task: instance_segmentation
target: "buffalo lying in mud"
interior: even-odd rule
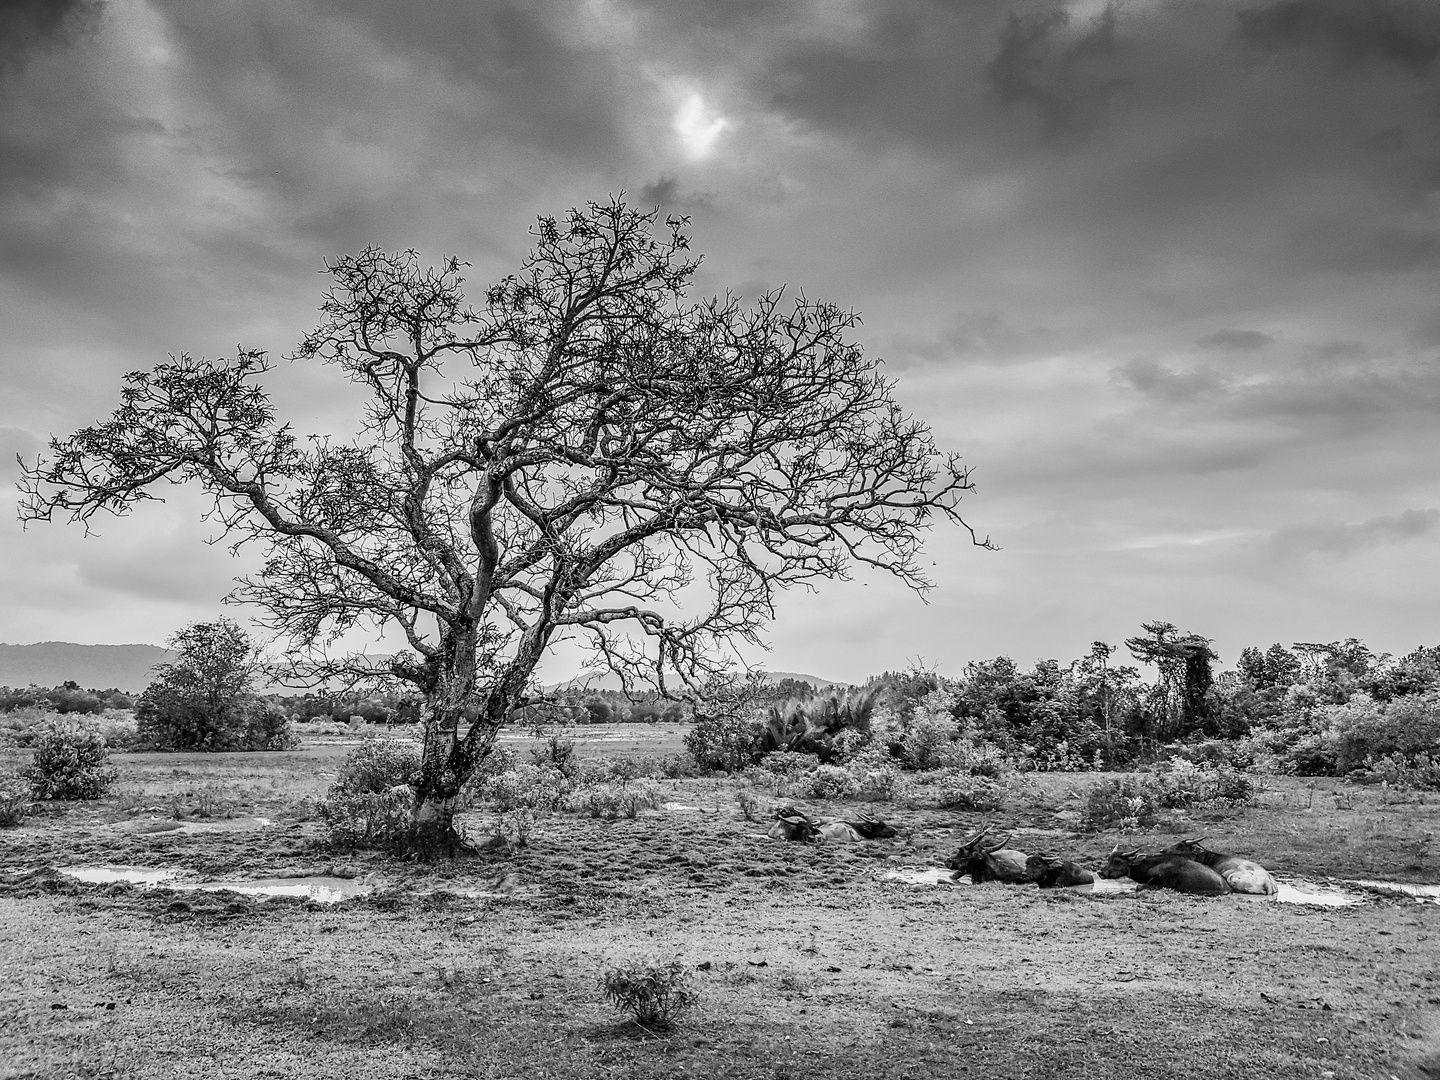
[[[1032,879],[1042,888],[1065,887],[1095,883],[1096,879],[1095,873],[1072,862],[1047,854],[1030,855],[1026,862],[1026,867]]]
[[[1203,846],[1202,841],[1207,838],[1203,836],[1183,840],[1165,849],[1165,854],[1182,856],[1203,864],[1218,873],[1234,892],[1261,895],[1275,895],[1278,891],[1278,885],[1266,868],[1256,862],[1230,854],[1213,851]]]
[[[1195,895],[1216,896],[1232,893],[1231,887],[1219,873],[1205,865],[1182,855],[1170,854],[1145,855],[1139,848],[1122,853],[1117,845],[1112,851],[1101,876],[1111,879],[1129,876],[1143,887],[1164,888]]]
[[[1008,833],[999,837],[991,837],[988,825],[964,843],[946,864],[956,878],[968,873],[973,883],[993,881],[1015,884],[1032,882],[1034,878],[1028,866],[1029,857],[1026,853],[1006,846],[1010,838]]]
[[[768,831],[769,838],[806,842],[815,838],[818,832],[818,825],[806,816],[797,813],[780,815]]]
[[[800,841],[819,839],[834,842],[853,842],[894,837],[899,833],[894,827],[866,812],[847,818],[811,818],[795,809],[782,810],[777,820],[767,833],[771,838]]]

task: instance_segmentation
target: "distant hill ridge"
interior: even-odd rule
[[[31,684],[49,687],[73,681],[85,688],[103,689],[114,688],[133,693],[141,691],[151,682],[151,668],[172,659],[175,654],[163,647],[145,644],[91,645],[57,641],[48,641],[24,645],[0,644],[0,684],[20,689]]]
[[[56,640],[23,645],[0,644],[0,685],[22,688],[33,684],[48,687],[73,681],[84,688],[105,689],[113,687],[131,693],[140,693],[151,682],[151,668],[174,659],[175,653],[160,646],[143,644],[89,645]],[[579,677],[548,686],[550,690],[575,689],[617,690],[621,688],[618,678],[610,676],[589,678]],[[811,675],[792,672],[767,672],[767,682],[774,684],[788,679],[808,683],[821,692],[840,684]],[[261,689],[292,693],[298,691],[275,686]]]

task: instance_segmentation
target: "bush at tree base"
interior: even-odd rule
[[[963,769],[956,768],[944,770],[935,782],[936,802],[939,807],[947,809],[957,809],[986,812],[998,809],[1004,804],[1005,787],[995,779],[986,776],[973,774]]]
[[[36,799],[86,800],[101,798],[116,780],[118,771],[108,765],[108,749],[103,738],[95,732],[67,726],[54,729],[44,735],[35,743],[32,762],[20,772],[28,781]]]
[[[411,836],[415,789],[413,785],[419,773],[420,759],[417,749],[396,739],[373,738],[366,741],[346,756],[326,797],[318,803],[317,812],[327,829],[330,841],[337,846],[353,848],[388,848],[402,846]]]

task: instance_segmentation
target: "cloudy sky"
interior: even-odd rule
[[[1440,641],[1440,5],[1430,0],[584,0],[489,2],[254,0],[10,0],[0,10],[0,480],[14,481],[14,457],[110,413],[122,374],[177,354],[230,355],[238,343],[284,355],[316,320],[323,260],[371,244],[469,260],[476,290],[519,265],[534,217],[615,193],[691,217],[703,291],[755,292],[784,284],[861,311],[865,347],[885,359],[904,402],[976,470],[966,516],[1002,550],[977,551],[957,529],[932,533],[930,602],[871,577],[786,601],[767,666],[845,679],[918,661],[951,673],[975,657],[1071,658],[1159,618],[1212,638],[1226,663],[1245,645],[1360,637],[1388,652]],[[87,538],[78,526],[0,524],[0,641],[159,642],[185,622],[213,616],[240,562],[216,545],[193,497],[181,492]],[[346,419],[323,373],[284,369],[275,390],[300,430],[340,430]]]

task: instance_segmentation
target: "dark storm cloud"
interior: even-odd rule
[[[1374,61],[1400,65],[1418,74],[1427,70],[1440,53],[1440,9],[1430,0],[1279,0],[1237,14],[1238,36],[1258,50],[1273,54],[1287,48],[1310,47],[1326,50],[1348,67]]]
[[[633,195],[634,204],[646,210],[658,207],[663,215],[668,214],[693,215],[714,209],[714,198],[709,195],[683,189],[676,177],[669,175],[662,175],[655,180],[641,186]]]
[[[986,69],[987,79],[1002,103],[1027,105],[1037,111],[1049,136],[1060,136],[1087,131],[1098,121],[1110,99],[1132,80],[1114,73],[1117,45],[1117,6],[1108,6],[1094,25],[1078,34],[1071,33],[1072,18],[1064,9],[1033,15],[1012,14],[1000,36],[999,51]]]
[[[1398,514],[1378,516],[1358,522],[1322,522],[1297,525],[1278,530],[1266,540],[1266,547],[1272,556],[1283,558],[1313,554],[1344,556],[1383,545],[1396,543],[1432,535],[1440,524],[1440,508],[1408,509]]]
[[[1270,335],[1256,330],[1222,329],[1199,339],[1196,344],[1202,349],[1236,352],[1253,352],[1261,350],[1274,343],[1275,339]]]
[[[0,77],[19,69],[36,53],[64,47],[95,29],[105,5],[103,0],[6,0],[0,7]]]
[[[1231,382],[1221,373],[1206,366],[1172,367],[1150,359],[1135,359],[1115,369],[1112,374],[1118,380],[1150,398],[1174,404],[1186,404],[1201,400],[1213,400],[1228,390]]]

